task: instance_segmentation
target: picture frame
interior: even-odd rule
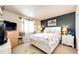
[[[51,20],[48,21],[48,26],[56,26],[56,19],[53,19]]]

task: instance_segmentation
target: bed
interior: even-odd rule
[[[44,33],[40,33],[32,34],[29,36],[30,43],[36,47],[40,49],[46,53],[48,53],[49,54],[53,52],[56,47],[57,47],[60,42],[61,38],[61,27],[46,27],[44,31]]]

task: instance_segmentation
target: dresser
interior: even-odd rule
[[[19,32],[15,30],[13,31],[7,31],[7,38],[10,40],[11,44],[11,48],[13,48],[17,46],[18,44]]]
[[[62,35],[62,44],[64,44],[70,46],[74,48],[74,36],[70,35]]]

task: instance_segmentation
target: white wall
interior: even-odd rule
[[[40,25],[41,27],[41,22],[38,20],[36,20],[34,26],[35,24],[35,32],[41,32],[39,28]]]
[[[76,26],[76,36],[77,48],[78,54],[79,52],[79,6],[77,6],[76,13],[76,24],[75,22]]]

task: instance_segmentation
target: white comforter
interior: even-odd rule
[[[36,33],[38,34],[34,34],[30,35],[29,39],[32,40],[40,41],[44,42],[48,42],[52,44],[55,44],[53,43],[60,40],[60,35],[56,33]]]

